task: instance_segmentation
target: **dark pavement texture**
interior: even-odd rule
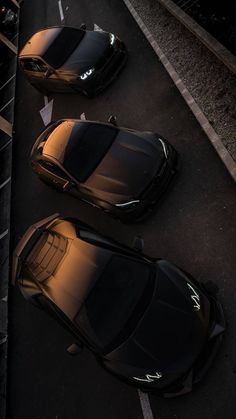
[[[11,234],[11,249],[15,246],[29,225],[38,220],[55,212],[76,216],[105,234],[130,245],[135,235],[142,235],[145,240],[145,252],[153,256],[166,258],[181,266],[200,280],[208,279],[216,281],[220,288],[220,298],[224,306],[228,326],[224,342],[213,366],[202,383],[192,394],[171,401],[150,396],[154,419],[223,419],[232,419],[236,417],[236,357],[235,349],[236,309],[235,299],[235,209],[236,205],[235,186],[218,157],[152,50],[121,1],[94,0],[90,2],[83,0],[62,0],[66,24],[78,26],[84,21],[91,29],[94,23],[107,30],[116,33],[125,41],[129,52],[129,59],[127,65],[118,78],[103,94],[92,100],[74,94],[54,95],[53,119],[78,116],[84,111],[88,119],[106,120],[111,113],[117,115],[120,125],[140,129],[157,131],[169,140],[179,152],[181,157],[181,170],[171,188],[152,217],[141,224],[124,225],[97,210],[68,196],[64,196],[41,183],[31,171],[28,159],[31,147],[39,133],[44,127],[38,111],[44,106],[43,96],[27,84],[22,74],[18,71],[17,84],[15,132],[13,152],[13,182]],[[72,342],[71,338],[64,330],[45,314],[26,303],[18,290],[10,287],[10,298],[7,419],[138,419],[142,417],[137,391],[122,383],[102,369],[96,362],[93,356],[86,351],[76,357],[70,357],[65,350]],[[61,23],[57,0],[51,2],[34,0],[34,8],[31,1],[25,0],[21,14],[20,46],[38,28]]]

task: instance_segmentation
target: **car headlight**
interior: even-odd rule
[[[85,80],[86,79],[90,76],[92,75],[92,74],[95,70],[95,68],[91,68],[79,76],[81,80]]]
[[[140,201],[141,200],[134,200],[130,201],[127,201],[129,202],[115,204],[116,207],[123,209],[127,209],[132,208],[132,207],[137,205]]]
[[[113,45],[115,41],[115,35],[111,33],[109,33],[110,41],[110,45]]]

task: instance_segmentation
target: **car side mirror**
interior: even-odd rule
[[[44,74],[45,78],[49,78],[53,73],[53,70],[50,68],[48,68],[46,72]]]
[[[74,343],[67,348],[67,352],[71,355],[73,356],[78,354],[82,352],[83,348],[83,344],[79,342],[75,343]]]
[[[142,252],[144,248],[144,240],[139,236],[135,236],[134,240],[133,241],[132,247],[135,251],[140,252]]]
[[[80,25],[80,29],[85,30],[86,30],[86,25],[87,24],[83,23]]]
[[[119,126],[117,124],[117,117],[113,115],[112,115],[108,118],[108,122],[115,126]]]

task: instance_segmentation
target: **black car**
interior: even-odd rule
[[[145,391],[150,391],[168,397],[180,395],[192,390],[192,385],[200,380],[208,368],[221,341],[225,327],[222,309],[215,296],[202,284],[193,279],[190,275],[166,260],[151,258],[140,253],[140,239],[136,238],[133,250],[96,233],[91,227],[75,219],[59,217],[55,214],[30,227],[15,249],[12,268],[13,284],[17,283],[26,299],[52,316],[71,332],[80,348],[84,345],[94,353],[101,364],[110,372]]]
[[[81,28],[76,28],[64,26],[57,26],[43,29],[35,33],[26,43],[19,55],[19,59],[20,65],[25,74],[32,85],[44,93],[51,92],[75,91],[91,97],[97,94],[101,91],[114,79],[126,62],[127,54],[126,48],[123,42],[112,33],[86,30],[83,24]]]
[[[146,215],[163,194],[176,172],[177,154],[175,150],[163,137],[156,133],[135,131],[127,128],[120,128],[115,125],[81,120],[60,120],[51,124],[41,133],[33,147],[31,154],[31,162],[33,170],[39,175],[41,179],[53,185],[59,189],[70,193],[76,197],[102,209],[126,222],[133,221]]]

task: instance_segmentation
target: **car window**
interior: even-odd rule
[[[110,260],[103,272],[102,276],[98,279],[76,317],[74,321],[79,326],[80,330],[86,334],[95,345],[102,349],[120,343],[131,326],[132,331],[141,315],[142,315],[147,303],[147,291],[150,300],[151,291],[153,283],[151,279],[151,267],[146,263],[131,259],[127,257],[115,255]]]
[[[117,128],[94,123],[81,123],[75,125],[70,135],[70,137],[65,150],[63,165],[70,174],[80,182],[85,182],[95,169],[108,151],[110,147],[113,143],[118,132]]]
[[[84,36],[85,31],[78,29],[66,27],[63,27],[56,38],[51,44],[43,56],[46,62],[50,64],[50,66],[56,69],[62,66],[65,61],[69,58],[72,53],[79,44]]]
[[[24,69],[28,71],[39,72],[46,72],[48,68],[46,64],[41,60],[37,58],[23,58],[25,59],[21,59],[21,64]]]
[[[58,167],[52,163],[47,161],[40,161],[40,165],[44,168],[45,168],[51,172],[49,173],[55,174],[55,175],[67,180],[69,180],[69,177],[65,174],[63,170],[62,170]]]

